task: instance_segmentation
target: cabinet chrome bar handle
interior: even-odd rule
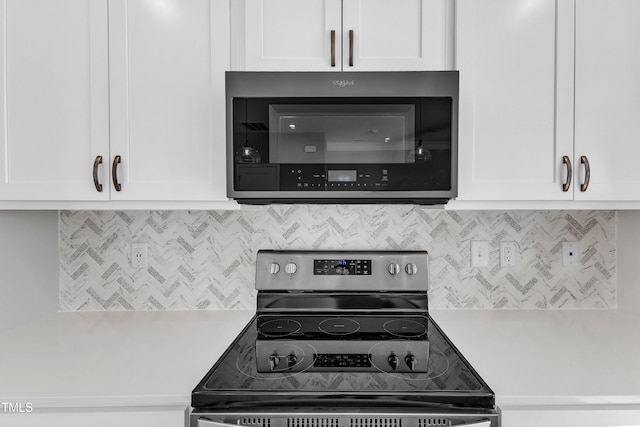
[[[112,166],[112,178],[114,187],[116,191],[120,192],[121,190],[121,185],[118,181],[117,174],[118,163],[119,165],[121,162],[121,156],[117,154],[114,158]]]
[[[93,181],[97,192],[102,192],[103,188],[102,184],[99,183],[98,174],[98,168],[101,163],[102,165],[102,156],[97,156],[95,159],[93,167]]]
[[[353,67],[353,56],[354,50],[353,52],[354,46],[354,32],[353,30],[349,30],[349,67]]]
[[[581,192],[585,192],[587,189],[589,185],[590,179],[590,165],[587,156],[581,156],[580,160],[582,165],[583,163],[585,167],[585,173],[584,182],[581,184],[580,189]]]
[[[331,50],[331,67],[335,67],[336,62],[336,58],[335,53],[336,55],[335,42],[335,30],[331,30],[330,34]]]
[[[563,159],[563,165],[564,163],[567,167],[567,175],[566,180],[562,187],[562,191],[564,192],[568,192],[570,188],[572,180],[572,167],[571,160],[568,156],[564,155],[562,161]]]

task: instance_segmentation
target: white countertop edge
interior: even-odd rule
[[[29,403],[38,411],[45,411],[49,409],[82,408],[90,409],[101,408],[105,409],[112,408],[125,408],[138,409],[142,407],[190,407],[190,395],[175,395],[173,396],[79,396],[33,397],[0,397],[0,402],[20,403],[24,404]],[[603,407],[615,407],[619,409],[622,406],[640,410],[640,396],[504,396],[496,395],[496,405],[502,409],[528,409],[556,407],[566,408],[571,407],[584,407],[585,405]]]
[[[13,397],[0,397],[1,402],[21,403],[23,404],[30,403],[37,411],[58,410],[77,408],[95,409],[122,408],[140,409],[142,407],[190,407],[190,395],[177,395],[173,396],[69,396],[17,398]],[[556,407],[565,409],[573,407],[596,406],[600,408],[613,408],[628,407],[632,409],[640,410],[640,396],[627,396],[623,395],[615,396],[504,396],[496,395],[496,405],[502,409],[528,409]]]
[[[20,403],[25,404],[30,402],[34,409],[39,410],[73,408],[116,408],[165,407],[190,407],[191,402],[190,395],[151,396],[68,396],[24,397],[0,397],[0,402]]]
[[[640,410],[640,396],[619,395],[599,396],[523,396],[504,396],[496,395],[496,405],[503,409],[507,407],[511,409],[519,408],[550,407],[556,406],[565,408],[568,407],[583,407],[587,405],[591,406],[595,405],[600,406],[635,406]]]

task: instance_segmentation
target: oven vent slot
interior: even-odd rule
[[[238,420],[238,424],[242,426],[253,427],[270,427],[271,425],[271,419],[269,418],[242,418]]]
[[[337,418],[319,418],[306,417],[302,418],[287,418],[287,427],[339,427],[339,422]]]
[[[422,427],[443,426],[450,426],[451,424],[449,420],[445,418],[426,418],[422,419],[418,419],[418,427]]]
[[[244,121],[246,122],[241,122],[244,127],[248,130],[251,131],[266,131],[269,129],[268,128],[265,123],[261,122],[250,122]]]
[[[361,418],[351,418],[350,423],[350,427],[402,427],[402,418],[371,418],[363,417]]]

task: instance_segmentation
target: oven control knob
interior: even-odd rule
[[[293,275],[297,270],[297,265],[294,263],[287,263],[285,266],[285,270],[287,274]]]
[[[269,273],[273,275],[277,274],[280,270],[280,266],[279,264],[274,262],[275,263],[271,263],[268,268]]]
[[[274,354],[268,357],[268,362],[271,370],[274,371],[278,365],[280,361],[280,359],[278,355]]]
[[[394,371],[397,369],[399,362],[399,357],[396,355],[393,354],[388,357],[388,361],[389,365]]]
[[[405,265],[405,270],[408,275],[415,275],[418,271],[417,265],[413,263],[409,263]]]
[[[417,363],[415,355],[410,354],[405,357],[405,361],[408,367],[411,371],[414,371]]]
[[[297,364],[297,357],[293,354],[291,354],[287,356],[287,362],[288,368],[291,368]]]
[[[388,272],[393,276],[397,275],[400,271],[400,266],[396,263],[390,263],[388,267]]]

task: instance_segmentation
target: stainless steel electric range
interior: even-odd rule
[[[237,425],[251,427],[410,427],[453,426],[498,427],[500,422],[493,392],[430,317],[428,310],[428,254],[423,251],[278,251],[262,250],[258,252],[256,269],[257,311],[255,316],[192,392],[191,427]]]

